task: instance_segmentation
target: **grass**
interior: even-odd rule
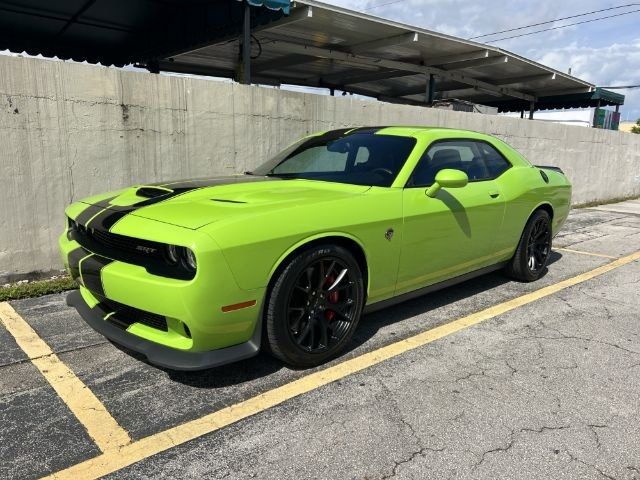
[[[36,297],[49,294],[58,293],[77,288],[77,284],[68,276],[59,277],[47,280],[33,281],[22,283],[11,284],[8,286],[0,287],[0,301],[5,301]]]

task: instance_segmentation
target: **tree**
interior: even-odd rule
[[[640,120],[639,118],[636,122],[636,125],[632,126],[631,131],[631,133],[640,134]]]

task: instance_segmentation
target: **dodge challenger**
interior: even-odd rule
[[[559,168],[534,166],[508,144],[490,135],[455,129],[416,127],[366,127],[328,131],[303,138],[251,172],[232,176],[139,185],[77,201],[66,209],[66,230],[58,240],[65,267],[80,286],[66,299],[90,326],[115,343],[142,354],[153,364],[171,369],[192,370],[210,368],[250,357],[262,349],[294,367],[311,367],[322,363],[344,351],[363,314],[500,268],[517,281],[533,282],[545,273],[553,238],[566,220],[570,207],[571,185]]]

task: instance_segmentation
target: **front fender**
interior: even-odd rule
[[[362,251],[365,258],[365,262],[367,270],[365,273],[366,274],[367,282],[366,289],[368,295],[370,282],[369,261],[367,256],[367,252],[361,240],[355,236],[345,232],[335,231],[319,233],[303,238],[292,245],[279,257],[273,265],[269,273],[269,282],[278,269],[295,251],[313,242],[324,239],[330,240],[337,237],[350,240],[357,244]]]

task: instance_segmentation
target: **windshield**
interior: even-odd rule
[[[343,183],[387,187],[391,185],[416,144],[415,138],[390,135],[384,135],[367,132],[343,135],[343,131],[336,131],[315,137],[305,139],[291,146],[266,163],[251,172],[255,175],[275,176],[282,178],[298,178]]]

